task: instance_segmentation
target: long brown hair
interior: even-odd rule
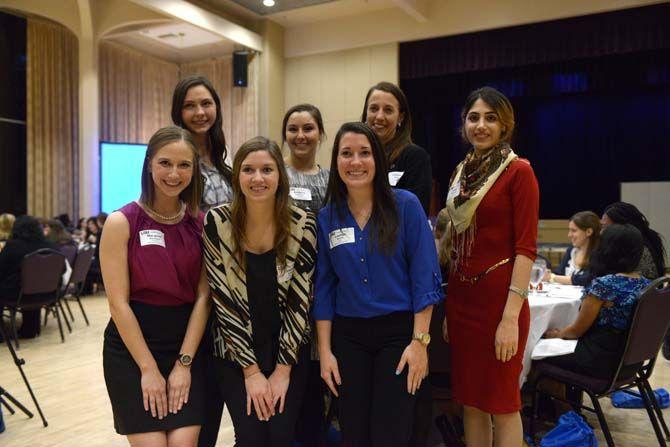
[[[222,112],[220,99],[216,91],[211,83],[206,77],[200,76],[190,76],[181,79],[175,87],[173,94],[171,112],[171,117],[174,124],[182,128],[186,128],[182,118],[182,112],[185,98],[189,89],[201,85],[207,89],[213,98],[216,108],[216,117],[212,127],[208,130],[209,148],[209,155],[210,161],[221,175],[229,182],[232,176],[230,167],[225,164],[227,153],[226,142],[222,124]]]
[[[153,207],[155,196],[155,185],[149,169],[152,160],[160,149],[168,144],[179,141],[184,141],[191,150],[193,157],[193,168],[191,181],[187,187],[179,194],[179,198],[186,203],[187,208],[192,216],[198,217],[199,207],[203,190],[203,182],[199,164],[199,156],[195,144],[189,131],[177,126],[168,126],[158,130],[150,139],[146,152],[141,175],[141,188],[140,203],[149,207]]]
[[[368,90],[365,100],[361,121],[366,124],[367,116],[368,102],[370,97],[375,90],[386,92],[394,96],[398,102],[399,106],[399,112],[404,116],[392,139],[385,147],[385,151],[389,161],[389,164],[393,164],[407,145],[412,144],[412,120],[408,101],[403,91],[395,84],[388,82],[379,82]]]
[[[277,143],[264,137],[258,136],[247,141],[239,148],[234,157],[232,174],[233,200],[231,206],[231,220],[233,248],[233,253],[242,269],[245,268],[244,244],[247,240],[245,232],[247,214],[246,199],[242,192],[239,177],[242,164],[249,154],[258,151],[264,151],[268,152],[277,165],[279,176],[278,187],[275,195],[274,214],[275,233],[274,242],[274,247],[279,266],[285,266],[290,232],[291,215],[289,193],[289,182],[280,149]]]
[[[359,122],[350,122],[342,125],[335,137],[332,151],[329,182],[324,200],[324,204],[332,203],[331,214],[335,208],[340,220],[344,220],[344,211],[348,206],[347,201],[348,189],[338,173],[337,163],[340,141],[343,135],[347,133],[364,134],[370,143],[375,166],[375,174],[373,180],[373,206],[370,218],[371,226],[371,243],[384,253],[391,254],[396,247],[399,218],[394,194],[387,179],[388,165],[381,143],[377,135],[367,124]]]
[[[451,240],[449,227],[450,223],[448,210],[446,207],[439,211],[435,222],[434,237],[438,242],[437,244],[438,260],[440,264],[443,268],[448,266],[450,260],[451,248]]]
[[[600,218],[593,211],[582,211],[573,215],[570,219],[580,230],[585,231],[588,229],[592,229],[592,234],[588,238],[588,243],[584,255],[583,261],[580,267],[582,270],[589,269],[590,258],[595,248],[598,248],[599,243],[601,228]]]

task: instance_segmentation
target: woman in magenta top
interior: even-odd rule
[[[447,204],[451,225],[452,256],[446,303],[447,336],[451,344],[452,388],[454,400],[464,405],[465,444],[472,447],[495,447],[519,446],[522,442],[519,379],[529,326],[529,307],[526,299],[531,267],[536,255],[539,199],[538,185],[530,163],[516,155],[509,144],[514,130],[514,114],[509,100],[494,88],[486,87],[471,92],[462,111],[463,137],[471,146],[464,160],[457,167],[450,183]]]
[[[195,445],[202,425],[204,396],[201,363],[197,352],[210,310],[208,285],[203,271],[201,242],[202,216],[198,210],[202,187],[197,151],[189,133],[179,127],[166,127],[155,133],[149,142],[142,172],[142,192],[139,201],[130,203],[110,215],[106,223],[100,251],[102,272],[111,311],[111,319],[105,331],[103,353],[104,374],[113,412],[116,432],[127,436],[130,445],[157,445],[168,446]]]

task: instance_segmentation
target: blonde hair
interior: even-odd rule
[[[10,237],[14,223],[16,219],[14,215],[9,213],[4,213],[0,215],[0,240],[6,240]]]

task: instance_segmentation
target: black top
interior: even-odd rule
[[[7,298],[13,298],[17,297],[20,290],[21,262],[24,256],[37,250],[44,248],[58,249],[55,244],[47,240],[34,240],[28,241],[20,239],[9,239],[0,253],[0,296]]]
[[[254,352],[260,369],[265,373],[272,372],[275,367],[279,345],[279,337],[281,326],[281,319],[278,301],[278,288],[275,250],[272,250],[263,254],[245,253],[246,261],[246,272],[247,290],[252,328],[252,335]]]
[[[584,287],[588,287],[593,279],[593,276],[589,268],[584,270],[580,270],[572,274],[571,277],[572,284]],[[566,251],[558,267],[554,271],[555,274],[560,275],[565,275],[566,268],[568,265],[571,256],[571,252],[573,247],[569,247]]]
[[[414,144],[411,144],[404,148],[400,155],[396,160],[389,168],[389,172],[403,172],[402,176],[394,187],[410,191],[416,195],[422,206],[427,216],[428,215],[432,185],[432,171],[430,154],[423,148]]]

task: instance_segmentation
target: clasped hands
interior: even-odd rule
[[[182,365],[177,361],[166,381],[156,365],[154,365],[141,372],[141,386],[143,399],[144,409],[151,412],[152,417],[162,419],[169,413],[175,414],[182,409],[183,405],[188,403],[189,393],[191,381],[191,375],[190,368]]]
[[[252,404],[259,420],[263,421],[267,421],[276,414],[277,408],[280,415],[284,410],[285,400],[290,381],[291,366],[287,365],[277,364],[276,368],[270,376],[266,377],[256,364],[244,369],[244,380],[247,396],[247,416],[251,415]]]

